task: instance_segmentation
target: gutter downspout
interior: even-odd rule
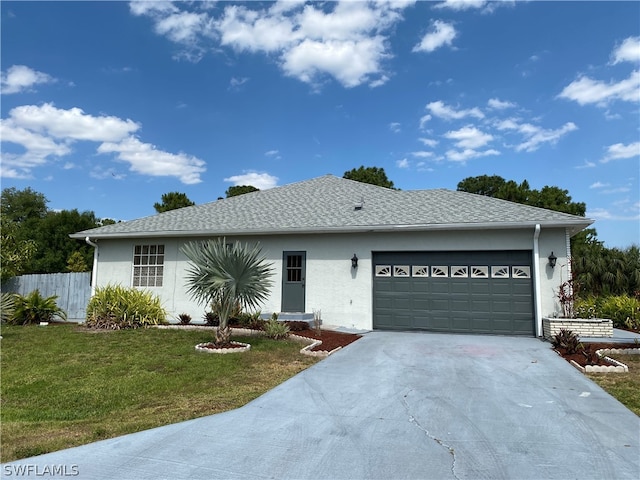
[[[93,297],[95,293],[96,287],[97,276],[98,260],[98,244],[94,242],[93,243],[88,235],[85,239],[86,243],[94,248],[94,254],[92,271],[91,280],[91,296]]]
[[[539,237],[541,229],[540,224],[536,224],[533,239],[533,262],[534,284],[535,320],[536,337],[542,337],[542,312],[541,314],[542,306],[541,293],[540,264],[539,241]]]

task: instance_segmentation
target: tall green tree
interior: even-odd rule
[[[161,195],[161,203],[156,202],[154,205],[154,208],[158,214],[159,213],[194,205],[196,204],[190,200],[185,193],[177,192],[170,192]]]
[[[206,305],[217,305],[219,313],[219,327],[216,333],[215,344],[221,346],[229,344],[230,340],[229,316],[236,305],[240,304],[244,308],[256,309],[267,298],[272,285],[273,270],[263,257],[259,245],[250,246],[236,241],[232,246],[227,246],[223,238],[201,242],[192,242],[183,246],[182,251],[190,261],[187,271],[186,280],[189,294],[197,301]]]
[[[9,219],[4,213],[0,213],[0,280],[4,281],[9,278],[26,273],[29,264],[36,250],[36,243],[32,240],[20,240],[17,235],[19,227],[17,223]]]
[[[343,178],[380,186],[392,189],[394,189],[393,181],[389,180],[383,168],[375,167],[368,167],[360,166],[344,173]]]
[[[47,205],[48,201],[44,195],[35,191],[28,187],[23,190],[18,190],[14,187],[3,189],[0,198],[0,210],[7,219],[20,224],[24,223],[28,220],[41,219],[45,217],[48,211]]]
[[[54,273],[67,271],[68,260],[72,253],[78,251],[81,255],[88,271],[93,260],[93,249],[83,241],[69,238],[69,234],[93,228],[98,224],[94,213],[90,211],[80,213],[77,209],[73,210],[51,211],[38,223],[37,227],[30,234],[37,246],[37,250],[32,259],[29,266],[30,273]]]
[[[467,177],[458,183],[457,190],[506,200],[514,202],[562,212],[580,216],[584,216],[586,211],[586,204],[582,202],[574,202],[568,191],[555,186],[544,186],[541,190],[531,189],[527,179],[519,184],[512,180],[507,181],[503,177],[495,175],[483,175],[474,177]]]
[[[227,198],[257,191],[259,191],[259,189],[253,186],[249,185],[239,185],[235,186],[231,186],[226,190],[225,194]]]

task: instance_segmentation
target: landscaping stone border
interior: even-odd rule
[[[315,348],[321,345],[322,341],[298,335],[292,333],[288,336],[293,340],[308,344],[300,350],[301,354],[314,357],[320,357],[324,358],[341,349],[342,346],[330,351],[323,350],[317,351],[311,351]],[[199,330],[215,330],[217,327],[201,325],[157,325],[156,328],[163,329],[176,329]],[[256,330],[241,328],[231,328],[231,334],[250,336],[263,336],[264,332]],[[198,346],[203,344],[196,345],[196,350],[201,351],[206,350],[210,353],[232,353],[241,349],[211,349],[203,348],[199,349]],[[229,352],[218,352],[215,350],[229,350]]]
[[[613,364],[609,366],[597,365],[588,365],[584,367],[572,360],[570,363],[583,373],[628,373],[628,366],[625,364],[606,355],[616,354],[635,355],[640,355],[640,348],[628,349],[621,349],[613,348],[611,349],[601,349],[596,351],[596,355],[603,357],[608,362]]]
[[[210,342],[197,344],[195,347],[196,351],[207,353],[223,354],[236,353],[240,353],[245,352],[250,350],[251,345],[249,344],[239,342],[231,341],[231,344],[240,346],[243,348],[210,348],[206,346],[211,344]]]

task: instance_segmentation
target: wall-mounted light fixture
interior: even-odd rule
[[[550,267],[553,268],[556,266],[557,258],[552,251],[548,258],[549,263],[548,261]]]
[[[358,258],[356,254],[354,253],[353,257],[351,258],[351,262],[352,268],[357,268],[358,264]]]

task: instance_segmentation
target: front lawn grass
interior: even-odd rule
[[[617,399],[637,415],[640,416],[640,355],[634,354],[616,354],[611,357],[627,365],[629,369],[628,373],[588,374],[588,377]]]
[[[0,432],[2,445],[0,461],[5,462],[36,455],[237,408],[254,399],[317,361],[299,353],[301,344],[291,341],[275,341],[261,337],[233,338],[251,344],[250,352],[224,355],[195,352],[195,344],[213,340],[210,332],[187,330],[165,330],[153,329],[91,332],[72,325],[3,326],[0,354],[1,382]]]

